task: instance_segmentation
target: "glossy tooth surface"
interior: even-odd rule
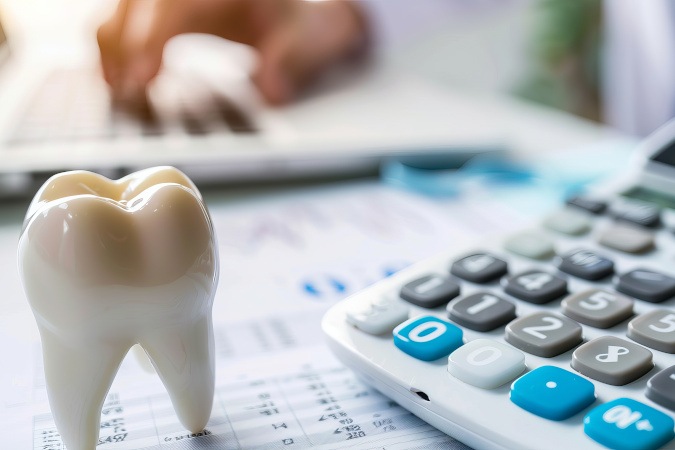
[[[198,191],[186,176],[175,168],[146,169],[115,181],[88,172],[78,171],[56,175],[44,184],[29,207],[19,245],[18,259],[21,278],[41,335],[46,382],[52,413],[63,440],[69,450],[94,449],[97,443],[102,405],[122,360],[133,345],[140,344],[147,353],[169,394],[180,422],[191,432],[202,431],[211,413],[214,388],[214,345],[211,314],[218,274],[217,248],[211,220]]]

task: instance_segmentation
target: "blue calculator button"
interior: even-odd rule
[[[431,316],[422,316],[410,319],[397,326],[393,331],[394,342],[397,347],[409,355],[421,360],[428,361],[435,360],[448,355],[463,344],[462,338],[463,334],[462,330],[456,326],[439,318]]]
[[[595,392],[594,385],[584,378],[568,371],[554,366],[542,366],[526,374],[515,381],[512,385],[510,395],[512,402],[524,409],[541,417],[552,420],[564,420],[581,411],[595,401]]]
[[[601,444],[617,450],[644,450],[657,449],[669,442],[675,437],[674,431],[675,423],[671,417],[643,403],[627,398],[620,398],[599,406],[590,411],[584,419],[584,430],[587,435]]]

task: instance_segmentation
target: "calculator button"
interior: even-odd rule
[[[409,355],[418,359],[426,361],[432,361],[448,355],[463,344],[462,338],[463,334],[462,330],[458,327],[448,322],[433,316],[421,316],[410,319],[399,325],[393,330],[394,342],[397,347]]]
[[[511,401],[527,411],[544,418],[557,421],[564,420],[578,413],[593,403],[596,399],[595,390],[593,383],[578,375],[555,366],[541,366],[524,375],[515,381],[511,387],[510,396]]]
[[[653,368],[652,353],[648,350],[636,344],[611,336],[604,336],[585,343],[574,351],[571,366],[576,370],[589,377],[611,385],[624,385],[633,381],[645,374]]]
[[[595,289],[591,289],[565,298],[561,303],[562,308],[565,315],[579,322],[598,328],[609,328],[627,319],[633,315],[633,301],[619,294],[605,290]]]
[[[559,270],[568,274],[587,280],[598,280],[613,274],[614,270],[614,263],[607,258],[587,249],[575,249],[562,256],[558,265]]]
[[[654,227],[659,225],[661,209],[657,206],[650,203],[638,201],[619,200],[611,205],[608,212],[617,219],[630,222],[647,227]]]
[[[465,257],[454,262],[451,267],[451,273],[458,277],[471,282],[480,283],[486,283],[495,280],[499,278],[507,273],[507,263],[504,261],[492,255],[485,253],[477,253]]]
[[[543,226],[553,231],[569,235],[581,235],[587,233],[591,226],[591,222],[585,214],[579,211],[568,208],[555,212],[544,219]]]
[[[508,251],[518,255],[533,259],[546,259],[552,257],[554,254],[553,242],[549,238],[542,234],[537,232],[522,232],[512,236],[505,241],[504,246]]]
[[[463,326],[476,331],[489,331],[507,323],[516,317],[514,304],[491,293],[485,292],[480,292],[454,301],[448,304],[447,310],[450,319]]]
[[[658,404],[671,410],[675,411],[675,366],[672,366],[659,372],[648,381],[647,386],[646,397]]]
[[[448,278],[438,275],[428,275],[413,281],[403,286],[400,292],[400,297],[405,300],[417,306],[428,308],[434,308],[446,304],[451,300],[459,295],[460,291],[460,287]]]
[[[401,301],[392,296],[384,296],[374,301],[366,301],[357,304],[351,308],[346,312],[346,321],[362,331],[370,334],[377,335],[389,332],[397,325],[404,321],[408,318],[409,308]]]
[[[535,270],[531,270],[511,277],[506,281],[505,292],[515,297],[528,302],[536,304],[543,304],[563,296],[567,293],[567,282],[560,278],[547,272]]]
[[[661,309],[652,311],[634,318],[628,325],[627,337],[639,343],[654,349],[675,355],[675,313],[671,310],[665,310]]]
[[[506,326],[505,340],[512,345],[530,354],[543,357],[552,357],[565,352],[571,349],[582,341],[582,329],[579,324],[565,317],[546,312],[540,312],[516,319]]]
[[[486,339],[477,339],[466,344],[451,353],[448,359],[448,371],[455,377],[464,382],[483,389],[494,389],[509,382],[524,372],[526,368],[524,354],[521,352],[501,343]]]
[[[631,253],[635,254],[644,253],[654,248],[654,238],[651,232],[630,226],[622,225],[614,225],[607,229],[600,235],[598,240],[599,244],[612,249],[627,253]]]
[[[594,214],[600,214],[604,212],[607,206],[605,202],[587,197],[581,196],[577,196],[571,198],[566,201],[566,204],[572,206],[585,210]]]
[[[661,302],[675,296],[675,278],[656,271],[641,268],[625,273],[619,277],[616,289],[623,293],[638,299],[654,303]]]
[[[651,450],[658,449],[672,440],[675,435],[673,431],[675,421],[666,414],[638,401],[627,398],[620,398],[593,408],[584,418],[584,430],[587,435],[599,443],[609,448],[620,450]]]

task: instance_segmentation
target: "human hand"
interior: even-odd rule
[[[120,0],[116,11],[99,29],[97,35],[104,77],[117,99],[128,100],[143,97],[148,84],[157,74],[161,66],[163,49],[169,39],[182,33],[207,33],[252,46],[259,52],[259,62],[252,79],[264,97],[272,104],[281,104],[290,101],[302,87],[323,70],[359,48],[365,42],[366,24],[356,2],[341,0],[314,2],[298,0]]]

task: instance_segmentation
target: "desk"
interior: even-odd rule
[[[355,445],[390,449],[423,448],[450,444],[450,439],[361,383],[329,354],[321,343],[320,316],[335,301],[459,240],[517,228],[552,204],[526,197],[527,187],[501,188],[498,194],[482,188],[455,198],[432,200],[386,186],[371,178],[312,186],[302,184],[241,190],[204,191],[219,239],[221,274],[215,309],[218,372],[216,400],[208,431],[198,436],[186,434],[177,421],[166,394],[156,375],[144,372],[135,359],[126,358],[106,400],[100,448],[121,449],[142,448],[343,448],[348,440]],[[0,303],[0,351],[7,361],[0,374],[0,437],[4,449],[62,449],[46,400],[37,331],[24,299],[16,271],[15,252],[24,205],[6,205],[0,223],[0,267],[4,294]],[[605,129],[557,114],[543,113],[534,107],[522,106],[513,110],[513,122],[520,155],[527,158],[537,149],[549,148],[557,135],[589,142],[605,137]]]

